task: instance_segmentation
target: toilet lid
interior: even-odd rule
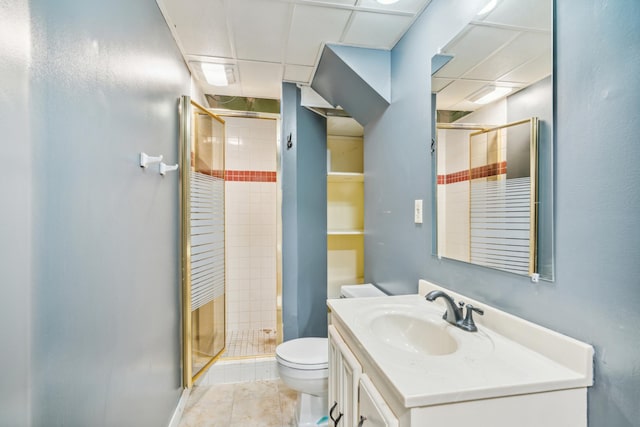
[[[295,368],[304,369],[323,369],[328,367],[328,338],[299,338],[282,343],[276,347],[276,355],[278,359],[283,365]]]

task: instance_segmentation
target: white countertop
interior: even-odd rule
[[[556,346],[561,340],[566,339],[560,346],[577,346],[578,362],[574,367],[562,360],[558,361],[518,342],[512,337],[508,338],[478,323],[478,332],[467,332],[447,323],[442,317],[444,310],[443,305],[427,302],[421,295],[407,295],[367,298],[329,300],[328,305],[331,310],[333,322],[345,329],[359,341],[358,347],[385,376],[384,381],[394,389],[401,402],[408,408],[512,395],[533,393],[590,386],[592,382],[591,372],[583,372],[593,366],[581,359],[593,357],[593,347],[519,319],[517,332],[526,335],[528,327],[536,337],[545,336],[545,331],[549,332],[549,341],[541,345]],[[382,311],[402,313],[434,322],[443,327],[458,344],[458,350],[448,355],[435,356],[406,351],[390,345],[374,333],[371,326],[373,317]],[[484,312],[495,310],[483,305]],[[503,321],[509,321],[513,316],[506,315]]]

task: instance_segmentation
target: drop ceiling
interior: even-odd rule
[[[431,0],[400,0],[395,4],[383,5],[374,0],[157,0],[190,69],[206,93],[216,95],[238,96],[276,99],[280,97],[282,81],[309,84],[316,66],[324,43],[334,43],[378,49],[392,49]],[[236,83],[225,87],[208,85],[200,75],[198,62],[209,62],[235,65]]]

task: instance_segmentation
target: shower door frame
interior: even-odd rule
[[[225,290],[224,324],[223,328],[225,335],[222,349],[193,376],[192,322],[191,299],[191,220],[190,216],[191,208],[191,197],[190,176],[192,160],[193,107],[197,108],[219,122],[226,123],[222,119],[204,107],[191,100],[189,96],[184,95],[180,99],[179,161],[180,167],[180,210],[181,244],[180,251],[182,280],[181,285],[182,329],[182,380],[184,388],[191,388],[194,382],[216,362],[226,350],[226,292]],[[225,256],[225,289],[226,287],[226,254]],[[222,169],[224,174],[224,155],[223,153]]]

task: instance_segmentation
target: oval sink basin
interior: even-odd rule
[[[457,342],[451,337],[446,329],[446,325],[436,324],[425,319],[401,313],[384,313],[371,320],[370,327],[373,335],[387,344],[398,349],[412,353],[432,356],[445,355],[455,352],[458,348]]]

